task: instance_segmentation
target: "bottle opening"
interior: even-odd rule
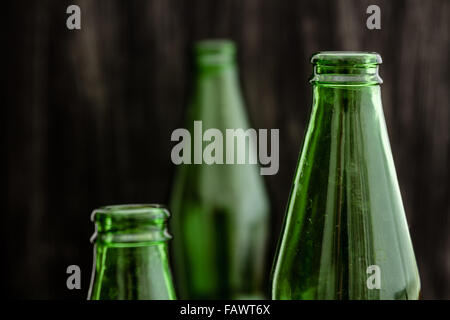
[[[236,50],[236,46],[234,42],[230,40],[224,39],[208,39],[197,42],[194,46],[194,51],[196,56],[196,60],[199,65],[211,66],[224,65],[234,62],[234,59]]]
[[[124,205],[117,205],[105,206],[98,209],[94,210],[91,216],[91,220],[95,222],[96,230],[90,241],[96,241],[114,243],[121,243],[156,242],[165,241],[171,239],[166,227],[170,214],[168,210],[164,205],[156,204],[128,204]]]
[[[381,84],[382,80],[378,73],[378,65],[382,63],[381,56],[377,53],[373,52],[333,51],[315,53],[311,58],[311,62],[314,66],[314,73],[311,82],[315,83],[349,85],[364,85]]]

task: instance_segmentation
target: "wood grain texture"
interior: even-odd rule
[[[312,70],[309,59],[313,52],[321,50],[359,50],[380,52],[384,61],[381,67],[383,106],[405,207],[422,279],[424,299],[450,299],[450,179],[448,167],[450,163],[449,31],[450,2],[446,0],[342,1],[195,0],[191,1],[157,0],[59,1],[55,0],[25,1],[6,2],[6,49],[4,97],[1,113],[2,179],[7,191],[2,194],[2,251],[3,293],[13,298],[86,298],[92,262],[92,245],[88,242],[94,228],[89,219],[91,210],[101,205],[116,203],[147,202],[167,203],[174,170],[170,160],[171,132],[182,125],[191,83],[190,49],[193,41],[205,38],[231,38],[238,43],[242,87],[253,126],[257,128],[280,128],[280,173],[266,178],[272,204],[272,254],[278,237],[311,103],[311,88],[307,80]],[[72,263],[82,267],[82,291],[68,291],[65,286],[66,267]],[[82,31],[70,31],[65,28],[66,9],[69,4],[79,4],[82,11]],[[382,30],[369,31],[366,27],[366,7],[377,3],[382,9]]]

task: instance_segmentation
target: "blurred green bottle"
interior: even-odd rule
[[[173,214],[172,225],[174,236],[174,263],[177,288],[182,299],[243,299],[262,298],[265,269],[265,255],[269,207],[265,187],[257,165],[245,164],[209,164],[182,164],[177,169],[171,203],[171,210]],[[249,127],[238,79],[238,74],[235,58],[235,46],[233,42],[225,40],[205,40],[195,44],[195,67],[196,75],[191,103],[188,110],[188,119],[186,127],[194,138],[193,121],[202,121],[203,132],[210,128],[216,128],[223,134],[225,147],[225,130],[241,128],[245,130]],[[256,152],[246,144],[246,152]],[[203,141],[203,147],[209,143]],[[223,156],[225,160],[225,150]]]
[[[312,111],[294,180],[272,276],[272,299],[419,299],[420,281],[396,175],[382,108],[380,89],[382,81],[378,75],[378,66],[381,62],[381,57],[375,53],[341,52],[322,52],[311,57],[314,65]]]
[[[170,300],[175,299],[175,292],[172,282],[171,272],[169,267],[167,242],[171,238],[166,228],[166,222],[169,216],[168,210],[159,205],[120,205],[103,207],[94,211],[91,218],[96,224],[96,231],[92,239],[94,243],[94,267],[88,296],[89,300]]]

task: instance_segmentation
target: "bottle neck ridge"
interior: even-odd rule
[[[197,42],[194,48],[195,56],[195,61],[197,72],[202,73],[207,73],[213,71],[221,71],[227,69],[232,69],[236,68],[235,58],[236,48],[234,42],[227,40],[217,40],[205,40]]]
[[[359,52],[322,52],[313,55],[311,62],[314,66],[314,71],[310,82],[316,85],[349,86],[357,86],[378,85],[383,82],[378,73],[379,67],[381,63],[381,58],[377,53]]]
[[[149,204],[135,204],[131,205],[107,206],[93,211],[91,219],[96,223],[96,229],[90,241],[94,242],[98,245],[116,247],[137,247],[165,243],[172,238],[168,231],[166,226],[169,213],[167,209],[161,205]]]

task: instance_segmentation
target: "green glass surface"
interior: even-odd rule
[[[272,272],[272,299],[330,299],[334,300],[357,299],[419,299],[420,282],[397,179],[382,108],[380,89],[381,80],[378,74],[378,66],[381,62],[380,55],[373,53],[349,52],[322,52],[313,56],[314,74],[311,80],[313,87],[313,101],[312,110],[292,188],[280,241]],[[369,288],[367,281],[373,273],[366,270],[373,264],[379,267],[381,277],[380,288]]]
[[[264,184],[257,165],[245,164],[203,164],[181,164],[177,169],[170,207],[173,214],[171,225],[174,236],[174,263],[177,288],[182,299],[248,299],[264,297],[263,286],[266,279],[265,254],[269,206]],[[233,42],[224,40],[210,40],[197,43],[195,47],[195,81],[187,118],[187,128],[194,140],[193,123],[194,119],[202,121],[203,132],[210,128],[216,128],[222,132],[225,146],[225,129],[249,128],[248,121],[239,85],[237,68],[235,60],[235,46]],[[252,152],[246,143],[246,152]],[[209,142],[203,142],[203,149]]]
[[[160,205],[120,205],[103,207],[94,211],[91,218],[96,224],[96,231],[92,239],[94,243],[94,267],[88,296],[89,300],[170,300],[176,298],[170,269],[169,267],[167,242],[171,237],[166,228],[166,222],[169,217],[169,211]]]

